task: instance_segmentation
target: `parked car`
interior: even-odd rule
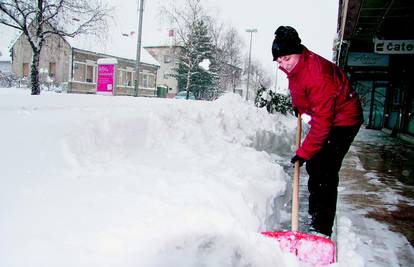
[[[177,93],[175,97],[175,99],[186,99],[187,92],[185,91],[181,91]],[[188,99],[194,100],[196,99],[193,93],[191,92],[189,92],[189,97]]]

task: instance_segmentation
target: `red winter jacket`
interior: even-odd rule
[[[310,122],[311,128],[302,145],[296,152],[297,155],[306,160],[311,158],[323,147],[332,126],[353,126],[362,124],[363,118],[361,105],[358,96],[351,86],[344,72],[338,66],[305,48],[297,64],[289,74],[285,69],[281,68],[287,75],[289,82],[289,87],[292,99],[292,104],[301,114],[306,113],[312,117]]]

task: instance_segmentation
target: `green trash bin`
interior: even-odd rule
[[[158,86],[157,89],[157,97],[161,98],[165,98],[167,94],[168,90],[168,88],[164,86]]]

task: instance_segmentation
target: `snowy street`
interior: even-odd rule
[[[281,252],[277,244],[259,233],[270,228],[285,227],[288,209],[282,203],[289,194],[290,172],[286,171],[293,149],[296,120],[293,116],[271,115],[264,109],[258,109],[235,94],[227,94],[213,102],[150,98],[116,97],[42,92],[41,96],[31,96],[28,90],[13,88],[0,88],[0,120],[2,124],[0,135],[0,267],[64,267],[195,266],[307,266],[296,260],[293,255]],[[337,230],[338,262],[330,266],[408,266],[414,263],[412,219],[414,203],[412,177],[413,147],[403,143],[395,150],[395,140],[387,137],[384,133],[362,129],[345,160],[339,192]],[[401,167],[383,168],[384,164],[395,161],[412,163]],[[399,173],[408,179],[398,181]],[[375,154],[383,150],[382,159]]]

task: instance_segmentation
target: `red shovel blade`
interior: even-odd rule
[[[287,231],[281,231],[279,232],[263,232],[262,234],[269,237],[274,238],[279,242],[282,251],[287,252],[294,253],[298,257],[300,261],[312,264],[313,266],[327,265],[335,262],[335,246],[332,240],[328,238],[303,233],[299,232]]]

